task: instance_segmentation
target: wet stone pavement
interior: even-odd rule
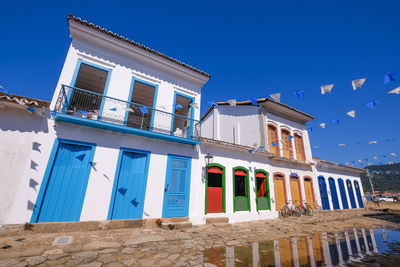
[[[56,233],[37,233],[33,234],[25,231],[17,236],[0,236],[0,266],[129,266],[228,266],[226,259],[226,251],[233,247],[240,247],[251,248],[256,242],[263,249],[268,250],[262,245],[269,241],[284,239],[291,240],[300,248],[303,238],[313,239],[316,233],[332,233],[336,233],[340,236],[349,229],[375,229],[379,228],[392,229],[399,228],[400,218],[399,214],[386,213],[361,210],[356,211],[329,212],[317,213],[311,217],[290,218],[240,223],[229,225],[202,225],[180,230],[167,230],[154,226],[98,231],[91,231]],[[253,262],[241,261],[239,257],[233,260],[236,266],[252,265]]]

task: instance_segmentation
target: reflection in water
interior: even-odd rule
[[[236,267],[241,266],[280,266],[284,267],[321,266],[340,266],[350,262],[358,262],[366,256],[370,255],[385,254],[393,251],[394,243],[397,249],[400,241],[400,231],[395,231],[380,229],[367,229],[361,228],[335,234],[321,233],[317,233],[310,236],[292,238],[258,243],[254,243],[250,246],[246,247],[239,247],[214,248],[204,252],[204,263],[210,263],[220,266]]]

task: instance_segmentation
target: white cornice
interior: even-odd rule
[[[73,21],[70,21],[70,34],[71,38],[76,38],[87,41],[129,57],[145,64],[149,65],[176,76],[200,86],[202,86],[207,82],[209,78],[202,75],[161,57],[148,52],[142,49],[126,43],[120,40],[118,40],[106,34],[87,27]]]

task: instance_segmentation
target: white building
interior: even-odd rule
[[[350,184],[344,189],[349,200],[358,194],[348,186],[362,188],[358,175],[362,169],[340,166],[313,159],[305,125],[313,117],[295,109],[267,98],[259,100],[259,108],[245,101],[232,108],[225,101],[207,111],[200,123],[201,88],[211,78],[209,74],[111,32],[70,15],[68,19],[72,41],[51,103],[43,102],[19,106],[8,99],[0,99],[0,119],[1,168],[6,171],[0,174],[0,182],[4,185],[0,210],[0,224],[127,219],[142,219],[176,217],[189,217],[190,221],[197,224],[204,223],[208,217],[226,217],[232,222],[278,217],[279,208],[291,199],[299,205],[306,199],[313,207],[336,208],[331,198],[323,198],[333,193],[332,188],[325,190],[322,178],[318,186],[317,176],[333,177],[337,195],[342,189],[336,179],[350,180]],[[213,156],[213,163],[205,167],[205,155]],[[362,207],[358,197],[356,206],[349,202],[349,207]],[[337,208],[346,207],[341,197]],[[34,112],[26,111],[27,106],[34,108]],[[48,109],[43,117],[42,108]],[[320,188],[323,196],[321,203]]]

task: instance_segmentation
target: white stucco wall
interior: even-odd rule
[[[12,205],[19,194],[24,193],[18,191],[19,186],[23,180],[28,182],[27,184],[29,187],[30,176],[25,174],[25,167],[36,168],[36,162],[31,161],[32,155],[41,155],[43,148],[34,142],[36,133],[46,133],[48,129],[44,119],[36,114],[29,113],[23,106],[12,104],[6,104],[0,111],[0,191],[0,225],[6,222],[11,211]],[[28,203],[24,202],[24,208],[28,208]]]

